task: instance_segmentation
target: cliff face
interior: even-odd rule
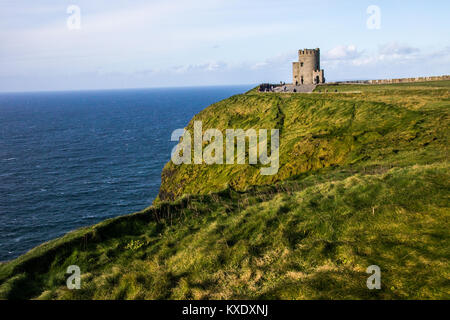
[[[252,185],[262,185],[313,174],[319,170],[338,168],[353,168],[357,170],[379,166],[404,166],[410,158],[420,162],[433,160],[443,156],[434,151],[444,150],[448,133],[442,123],[441,109],[429,108],[434,104],[438,104],[448,99],[448,91],[440,83],[437,87],[367,86],[340,86],[339,91],[362,89],[367,91],[347,94],[291,94],[257,93],[253,91],[242,95],[237,95],[208,107],[193,118],[186,129],[192,133],[194,121],[202,121],[204,133],[207,129],[218,129],[225,135],[226,129],[279,129],[280,146],[279,151],[279,169],[276,175],[260,175],[261,164],[249,164],[247,153],[245,164],[238,165],[176,164],[169,162],[164,168],[162,174],[162,182],[157,202],[161,200],[174,200],[185,194],[203,194],[224,189],[229,186],[241,191]],[[331,86],[328,91],[335,91],[335,87]],[[326,87],[316,89],[323,92]]]
[[[249,93],[232,97],[209,107],[195,117],[188,127],[192,127],[195,120],[203,120],[203,129],[260,128],[280,130],[280,166],[276,176],[260,175],[260,165],[202,165],[175,165],[169,162],[164,169],[160,196],[155,205],[137,213],[108,220],[91,227],[83,228],[37,247],[19,258],[0,265],[0,299],[352,299],[448,299],[448,248],[450,244],[450,211],[447,192],[450,188],[449,163],[450,81],[424,84],[367,86],[361,85],[338,85],[339,94],[282,95]],[[380,266],[382,287],[379,291],[366,289],[367,266]],[[67,267],[78,265],[81,271],[81,290],[69,290],[66,285]]]

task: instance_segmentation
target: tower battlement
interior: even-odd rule
[[[318,54],[320,55],[320,49],[318,48],[314,49],[307,49],[299,50],[298,53],[299,57],[303,55],[307,55]]]
[[[320,70],[320,48],[314,49],[304,49],[298,51],[298,57],[299,61],[293,63],[293,85],[310,84],[319,84],[325,82],[324,74],[324,70]]]

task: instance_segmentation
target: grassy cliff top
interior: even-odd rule
[[[450,98],[449,81],[441,82],[409,85],[337,86],[338,90],[352,93],[277,94],[249,92],[211,105],[193,118],[203,120],[204,128],[248,128],[255,126],[280,129],[280,169],[277,176],[261,177],[251,165],[227,166],[175,166],[169,163],[164,169],[161,189],[166,198],[141,212],[108,220],[94,226],[77,230],[40,246],[12,261],[0,265],[0,298],[77,299],[220,299],[225,298],[258,299],[264,298],[293,299],[425,299],[450,297],[449,269],[450,225],[449,193],[450,187],[448,154]],[[365,268],[376,264],[381,268],[382,290],[367,290]],[[82,275],[81,290],[68,290],[66,284],[68,265],[79,265]]]
[[[379,166],[404,166],[412,163],[423,164],[448,157],[449,97],[450,80],[425,83],[382,85],[326,85],[315,88],[323,92],[310,94],[286,93],[260,93],[252,89],[247,94],[233,96],[210,106],[196,115],[187,126],[187,130],[193,131],[193,121],[203,121],[203,132],[209,128],[216,128],[224,133],[226,129],[280,129],[280,167],[278,173],[272,176],[261,176],[260,171],[261,165],[240,165],[176,165],[170,162],[163,168],[159,200],[173,200],[185,194],[202,194],[223,189],[230,186],[238,190],[243,190],[252,185],[263,185],[300,177],[310,174],[315,174],[317,170],[351,167],[357,170]],[[327,87],[333,92],[325,93]]]

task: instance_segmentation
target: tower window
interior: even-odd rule
[[[300,62],[300,66],[303,67],[303,62]]]

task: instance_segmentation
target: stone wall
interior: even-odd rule
[[[373,80],[368,80],[367,83],[372,84],[382,84],[403,83],[420,82],[429,81],[450,80],[450,75],[445,75],[441,76],[422,77],[408,78],[389,79]]]

